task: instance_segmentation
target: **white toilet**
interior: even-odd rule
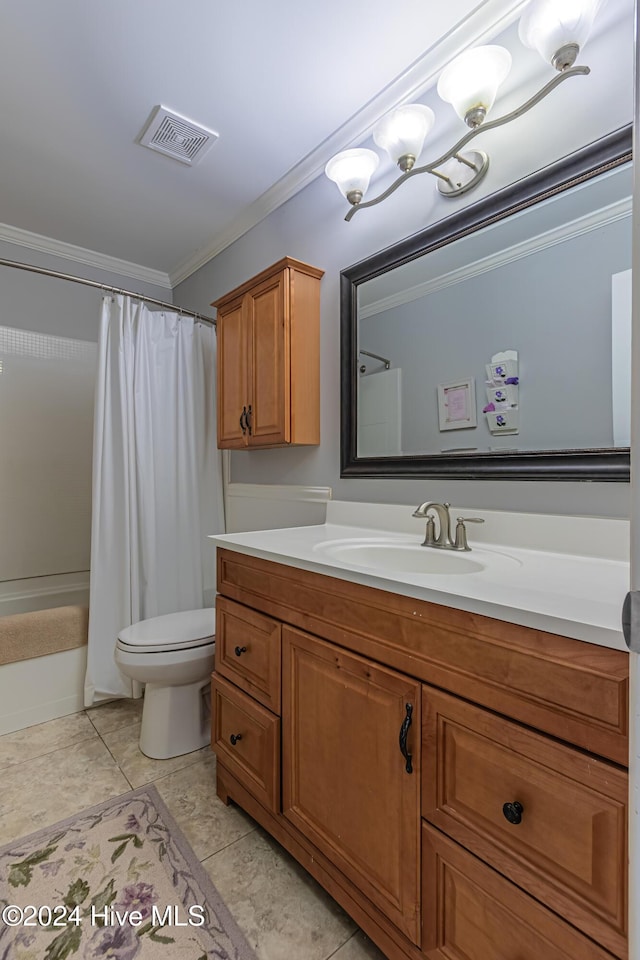
[[[167,759],[197,750],[210,742],[210,676],[213,669],[215,644],[215,609],[208,608],[165,615],[141,621],[122,630],[117,639],[114,658],[123,674],[145,685],[145,691],[139,749],[147,756],[156,759]]]

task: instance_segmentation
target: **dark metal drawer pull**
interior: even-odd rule
[[[407,749],[407,735],[412,722],[412,718],[413,706],[408,702],[405,707],[406,711],[406,715],[401,727],[399,738],[399,742],[400,750],[406,762],[405,770],[409,774],[413,773],[412,760],[412,756]]]
[[[523,805],[517,801],[509,802],[504,804],[502,809],[505,817],[509,822],[515,825],[519,824],[522,821]]]
[[[234,652],[237,657],[240,657],[242,654],[247,652],[247,647],[245,646],[239,647],[241,646],[237,646],[234,648]]]
[[[230,741],[233,746],[235,746],[238,742],[242,740],[242,734],[238,734],[238,735],[231,734],[230,737]]]

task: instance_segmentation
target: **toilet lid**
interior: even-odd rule
[[[215,608],[202,609],[175,613],[144,620],[123,629],[118,635],[118,642],[129,646],[145,648],[156,647],[167,647],[176,648],[191,645],[198,641],[213,640],[215,633]]]

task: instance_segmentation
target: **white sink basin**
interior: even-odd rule
[[[328,541],[315,546],[315,551],[340,564],[395,573],[434,575],[458,575],[480,573],[490,568],[498,572],[506,565],[519,564],[518,560],[505,554],[480,549],[467,552],[459,552],[421,546],[418,540],[401,541],[390,538],[377,540],[369,539],[351,539]]]

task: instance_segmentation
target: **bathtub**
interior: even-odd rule
[[[87,646],[82,646],[0,664],[0,735],[83,710]],[[10,617],[14,623],[16,616],[62,607],[89,606],[89,571],[66,574],[0,583],[0,618]]]

